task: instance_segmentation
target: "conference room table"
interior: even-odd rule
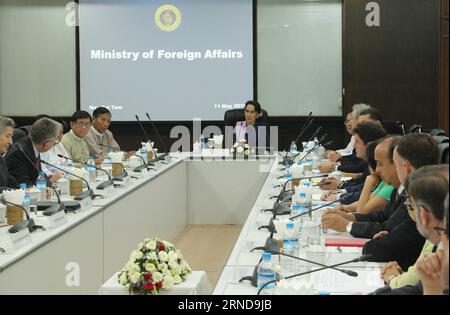
[[[244,277],[252,275],[262,256],[262,250],[252,251],[254,248],[264,246],[267,239],[270,235],[269,230],[259,228],[266,225],[274,215],[269,212],[262,212],[263,209],[271,209],[274,204],[274,200],[270,198],[280,193],[284,184],[290,177],[284,176],[286,172],[284,166],[278,163],[282,156],[278,156],[274,162],[263,186],[242,229],[238,239],[219,278],[213,294],[224,295],[256,295],[259,290],[248,281],[239,281]],[[384,285],[379,272],[386,263],[364,262],[351,262],[339,268],[357,272],[357,277],[352,277],[335,270],[326,270],[299,277],[303,284],[296,279],[291,284],[279,291],[275,290],[274,294],[362,294],[371,292]],[[362,247],[352,247],[324,246],[326,238],[343,239],[355,239],[348,233],[341,233],[334,231],[321,229],[321,243],[325,253],[320,256],[323,264],[333,265],[359,258],[362,254]],[[324,192],[318,188],[314,188],[312,198],[312,209],[331,203],[328,201],[322,201],[320,197]],[[297,262],[296,273],[300,273],[315,270],[311,264],[304,262]],[[314,256],[308,256],[308,248],[300,247],[298,257],[314,261]],[[333,204],[310,214],[314,220],[319,221],[324,212]],[[272,255],[272,260],[279,272],[283,257],[276,255]],[[319,170],[313,170],[313,176],[320,175]],[[278,216],[281,220],[286,219],[290,215]],[[312,284],[313,292],[305,290]],[[277,239],[276,232],[273,237]]]
[[[66,214],[67,223],[53,228],[49,218],[39,214],[34,217],[36,223],[44,226],[48,230],[32,232],[30,243],[15,248],[6,227],[0,227],[0,246],[7,251],[0,254],[0,294],[97,294],[100,288],[122,269],[132,252],[143,239],[153,237],[173,241],[188,224],[242,224],[243,228],[212,293],[217,294],[256,294],[256,289],[247,283],[238,283],[237,278],[252,271],[261,256],[261,252],[249,253],[250,247],[262,245],[269,234],[267,231],[259,231],[257,227],[268,223],[271,215],[260,212],[261,208],[271,207],[274,201],[269,198],[282,189],[274,187],[283,173],[279,164],[280,154],[251,157],[247,160],[235,160],[224,151],[204,150],[202,154],[184,153],[171,153],[171,160],[156,163],[155,169],[143,174],[130,172],[126,182],[119,182],[124,186],[105,193],[104,199],[94,199],[91,207],[73,214]],[[382,264],[359,263],[345,267],[358,269],[367,280],[356,283],[345,291],[332,293],[367,292],[380,284],[379,275],[375,276]],[[331,259],[326,263],[340,262],[360,255],[360,249],[347,249],[341,252],[328,254]],[[319,272],[325,281],[330,273]],[[340,234],[335,237],[350,237]],[[330,277],[334,282],[340,279]]]
[[[95,190],[95,193],[104,194],[106,198],[93,200],[92,206],[76,213],[65,215],[67,222],[57,227],[39,212],[37,216],[33,215],[35,223],[45,227],[46,231],[37,231],[31,234],[31,239],[15,248],[12,241],[13,234],[8,233],[8,227],[0,227],[0,246],[7,251],[0,254],[0,294],[97,294],[101,286],[124,266],[133,250],[146,238],[156,237],[170,241],[174,240],[188,224],[243,224],[247,217],[266,179],[275,157],[270,155],[248,160],[234,160],[224,152],[217,152],[205,150],[202,155],[189,153],[172,153],[169,161],[156,163],[155,170],[151,170],[146,174],[134,173],[130,171],[126,182],[116,182],[123,185],[107,193]]]

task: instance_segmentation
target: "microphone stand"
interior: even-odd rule
[[[15,225],[11,227],[8,231],[9,233],[13,234],[18,232],[26,228],[28,228],[29,232],[31,233],[38,229],[43,231],[47,230],[43,227],[35,224],[33,219],[31,219],[31,218],[26,210],[23,206],[7,201],[3,198],[0,200],[5,204],[9,204],[17,207],[22,209],[24,212],[26,216],[26,220],[23,222]]]
[[[90,187],[90,186],[87,180],[82,177],[81,177],[66,170],[58,167],[47,162],[43,160],[40,162],[50,166],[67,173],[75,177],[80,179],[86,183],[87,189],[87,190],[74,197],[75,200],[82,200],[88,197],[89,197],[92,199],[100,195],[94,195],[94,193]],[[64,156],[59,156],[62,157]]]
[[[168,152],[170,151],[168,151],[164,141],[163,140],[154,123],[150,117],[148,113],[146,113],[146,115],[152,126],[162,145],[165,152],[164,152],[157,158],[160,160],[166,160],[166,157],[170,158],[170,154]]]
[[[62,203],[59,194],[56,190],[52,183],[44,172],[38,167],[35,164],[30,158],[24,151],[22,147],[17,143],[15,145],[27,160],[37,171],[40,175],[44,177],[46,183],[54,192],[57,198],[57,205],[52,201],[48,202],[44,201],[40,201],[36,202],[36,206],[42,208],[47,209],[42,213],[45,215],[51,215],[63,210],[67,213],[71,212],[74,213],[76,209],[80,208],[80,204],[77,202],[72,202]],[[48,163],[45,163],[41,161],[41,163],[48,165]]]
[[[336,267],[355,262],[367,261],[370,257],[372,255],[362,255],[361,257],[345,262],[324,267],[315,270],[311,270],[306,272],[301,273],[292,275],[284,278],[285,279],[289,279],[317,272],[327,269],[333,269]],[[273,283],[275,283],[279,280],[273,280],[268,282],[267,282],[260,288],[259,289],[257,295],[260,295],[261,291],[267,286]]]
[[[58,154],[58,157],[73,161],[73,162],[85,165],[86,166],[94,167],[97,170],[99,170],[103,172],[108,176],[108,180],[101,183],[95,189],[102,190],[110,186],[114,186],[114,184],[113,179],[112,179],[110,174],[105,170],[99,167],[95,166],[89,165],[86,163],[79,161],[77,161],[68,157]],[[89,183],[83,178],[69,172],[67,172],[74,176],[83,180],[87,185],[90,190],[90,188]],[[62,170],[66,172],[68,171]]]

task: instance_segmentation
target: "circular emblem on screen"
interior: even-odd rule
[[[155,16],[155,21],[157,26],[162,30],[168,32],[176,30],[180,26],[182,17],[180,11],[175,6],[171,5],[163,5],[156,11]]]

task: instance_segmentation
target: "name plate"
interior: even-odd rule
[[[114,185],[111,185],[107,187],[100,192],[105,196],[107,196],[114,192]]]
[[[51,224],[50,228],[53,229],[58,227],[68,222],[67,221],[66,215],[64,211],[60,211],[50,216],[49,219],[51,223]]]
[[[29,231],[28,228],[26,228],[9,236],[14,248],[17,250],[23,247],[32,242],[31,236]]]
[[[88,197],[83,199],[79,201],[80,205],[80,211],[85,211],[91,209],[93,206],[93,202],[90,196]]]
[[[123,179],[122,185],[126,186],[131,184],[131,176],[127,175],[129,176],[127,176],[124,178]]]

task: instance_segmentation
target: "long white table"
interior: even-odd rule
[[[258,230],[259,226],[267,225],[272,217],[272,213],[261,213],[262,208],[272,208],[274,201],[269,198],[280,193],[281,188],[273,188],[280,183],[279,177],[283,175],[282,168],[276,159],[264,184],[241,231],[239,237],[215,287],[213,294],[224,295],[254,295],[259,291],[248,282],[238,282],[243,277],[252,275],[254,268],[258,263],[261,257],[262,251],[250,252],[251,249],[260,246],[264,246],[266,240],[270,233],[266,230]],[[332,291],[333,294],[368,293],[383,285],[380,275],[380,268],[385,264],[381,263],[358,262],[345,265],[341,268],[356,271],[359,277],[347,280],[348,286],[339,288]],[[327,252],[326,264],[331,265],[358,258],[362,252],[362,248],[344,248],[341,254],[335,247],[326,248]],[[330,281],[340,281],[333,272],[327,272],[325,279],[318,276],[312,278],[318,291],[330,288]],[[326,237],[341,238],[352,238],[348,233],[340,233],[328,230],[328,234],[321,234],[322,243]],[[325,203],[318,200],[313,201],[313,207]],[[307,258],[304,250],[300,249],[300,258]],[[323,211],[319,211],[313,214],[320,217]],[[274,257],[275,263],[278,257]],[[320,194],[320,189],[316,193]]]
[[[123,188],[117,189],[106,199],[94,201],[94,208],[79,213],[66,215],[68,222],[59,228],[31,233],[32,242],[18,250],[14,250],[6,228],[0,228],[0,247],[5,248],[7,253],[0,253],[0,294],[96,294],[102,284],[123,267],[132,251],[144,238],[157,237],[171,241],[176,238],[187,224],[243,224],[249,213],[265,181],[274,160],[271,156],[248,161],[239,161],[216,159],[192,159],[191,154],[174,154],[174,158],[166,165],[159,163],[157,172],[152,172],[140,179],[134,179]],[[49,224],[48,218],[39,216],[35,218],[36,223],[48,228]]]

